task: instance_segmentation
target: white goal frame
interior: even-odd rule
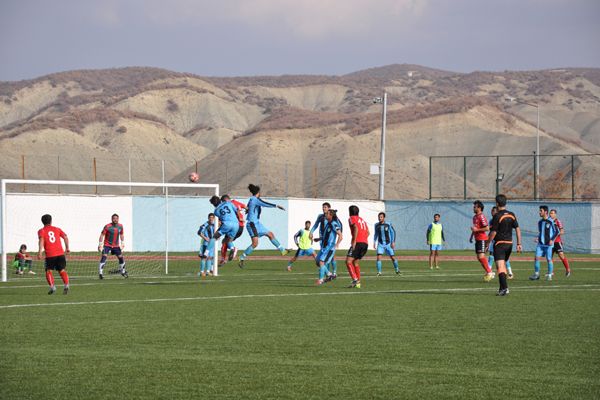
[[[155,183],[133,182],[82,181],[44,180],[10,179],[0,179],[1,197],[1,206],[2,214],[1,218],[2,252],[1,282],[7,282],[7,193],[7,184],[53,185],[68,186],[89,186],[140,187],[163,188],[165,200],[166,233],[165,264],[165,273],[168,274],[169,232],[169,201],[169,188],[183,188],[194,189],[203,188],[214,189],[214,195],[219,196],[219,184],[183,183]],[[215,242],[215,250],[213,274],[218,277],[218,250],[220,247],[220,239]]]

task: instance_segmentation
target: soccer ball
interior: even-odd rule
[[[198,173],[194,172],[191,172],[188,176],[190,182],[197,183],[199,181],[199,177]]]

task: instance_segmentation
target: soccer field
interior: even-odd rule
[[[506,297],[496,297],[497,279],[485,284],[482,280],[483,272],[473,254],[472,261],[443,261],[441,270],[430,271],[424,261],[400,261],[402,275],[395,275],[389,261],[384,262],[384,275],[376,278],[374,261],[362,262],[362,289],[351,289],[342,257],[338,257],[338,279],[321,287],[315,286],[316,269],[311,261],[297,261],[292,272],[286,272],[286,260],[250,260],[243,271],[233,262],[222,267],[220,276],[201,280],[191,272],[198,262],[181,260],[175,274],[156,278],[137,278],[132,266],[129,280],[116,276],[105,279],[73,278],[69,295],[60,295],[62,286],[57,275],[58,293],[49,297],[43,277],[14,279],[0,286],[0,399],[113,399],[117,398],[212,399],[382,399],[423,398],[588,399],[600,397],[600,264],[592,261],[572,263],[574,274],[566,279],[560,262],[555,262],[556,277],[552,282],[527,280],[532,271],[532,262],[513,262],[515,279],[509,282],[511,293]]]

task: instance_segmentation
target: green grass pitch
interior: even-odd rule
[[[130,265],[130,279],[112,276],[102,281],[95,278],[73,277],[71,292],[65,297],[57,274],[57,294],[49,296],[42,276],[13,279],[0,285],[0,399],[372,399],[440,398],[461,399],[591,399],[600,397],[600,264],[592,261],[572,262],[574,274],[565,279],[562,265],[557,259],[555,280],[530,282],[532,262],[514,262],[515,279],[509,282],[511,293],[506,297],[496,297],[497,279],[488,284],[482,281],[483,272],[473,256],[472,261],[442,261],[440,270],[430,271],[424,261],[400,261],[402,275],[395,275],[389,261],[384,262],[384,276],[375,277],[375,261],[363,261],[362,289],[347,289],[349,281],[342,257],[338,257],[338,279],[321,287],[315,286],[316,269],[310,261],[297,261],[292,272],[285,271],[286,261],[249,260],[243,271],[233,262],[222,267],[220,276],[200,280],[196,275],[196,261],[173,261],[170,275],[156,278],[136,277],[135,265]]]

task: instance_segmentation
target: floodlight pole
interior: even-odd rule
[[[379,167],[379,200],[384,201],[385,170],[385,147],[386,125],[387,103],[387,92],[384,91],[383,97],[381,98],[378,97],[373,100],[374,103],[380,103],[383,105],[382,112],[382,119],[381,142],[380,164]]]

